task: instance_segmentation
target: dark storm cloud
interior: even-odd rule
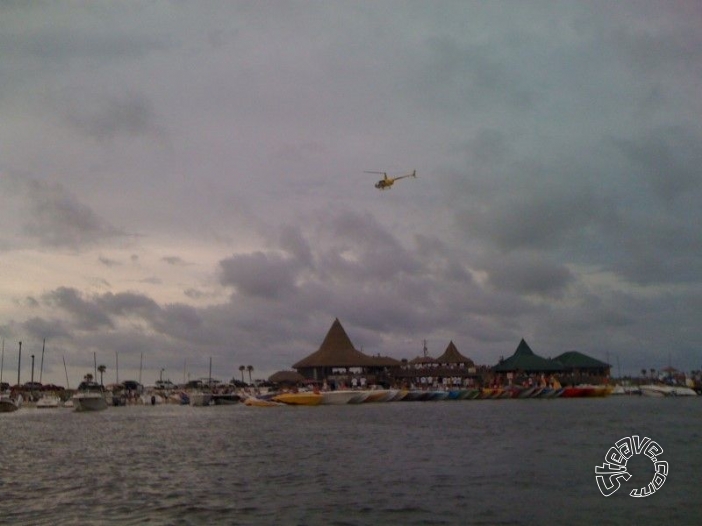
[[[47,340],[58,339],[66,340],[71,338],[71,332],[70,327],[66,327],[64,322],[57,320],[47,320],[40,317],[34,317],[27,320],[22,323],[22,328],[27,337],[36,340],[49,339]]]
[[[44,301],[50,305],[69,313],[73,319],[78,329],[85,330],[98,330],[108,328],[115,328],[109,316],[92,301],[84,299],[77,289],[61,287],[44,295]]]
[[[107,267],[112,267],[119,266],[122,264],[119,261],[102,256],[98,257],[98,261],[102,264]]]
[[[81,354],[90,349],[149,354],[149,361],[177,371],[180,359],[254,365],[258,371],[288,366],[317,348],[334,318],[339,317],[355,344],[368,351],[409,358],[420,353],[423,338],[442,351],[452,338],[466,354],[487,365],[512,352],[522,336],[545,355],[574,348],[597,355],[609,348],[650,362],[670,348],[692,363],[700,333],[700,276],[702,247],[700,87],[702,36],[700,2],[646,3],[624,1],[616,3],[482,2],[383,2],[373,6],[339,2],[310,5],[303,3],[103,3],[67,10],[51,2],[2,4],[0,22],[0,145],[4,170],[28,172],[29,177],[0,177],[0,251],[11,256],[28,246],[55,275],[40,285],[11,283],[17,299],[54,290],[32,310],[32,335],[53,330]],[[362,173],[366,168],[401,172],[416,167],[420,176],[379,194]],[[80,278],[66,274],[67,251],[96,247],[102,251],[76,261]],[[126,251],[118,224],[143,233]],[[28,304],[12,297],[10,317],[22,320]],[[111,294],[96,279],[109,270]],[[204,278],[202,261],[220,261]],[[153,266],[169,264],[167,280]],[[193,305],[171,303],[174,293]],[[87,275],[92,290],[78,292]],[[51,260],[57,248],[63,265]]]
[[[300,268],[298,263],[295,259],[285,258],[276,254],[267,254],[260,251],[250,254],[235,255],[220,262],[221,276],[221,285],[235,287],[238,292],[245,296],[268,298],[279,298],[288,294],[295,289],[295,282]]]
[[[508,291],[518,295],[528,295],[533,294],[545,296],[563,297],[564,289],[569,283],[573,282],[575,277],[568,268],[563,265],[549,261],[538,255],[527,252],[513,252],[492,259],[489,266],[486,270],[488,274],[488,282],[497,289]]]
[[[153,320],[160,314],[160,308],[154,300],[143,294],[126,292],[120,293],[106,293],[94,299],[96,306],[105,313],[117,316],[130,316],[135,315],[147,320]]]
[[[6,197],[10,196],[18,200],[25,209],[19,219],[22,225],[21,232],[41,245],[56,248],[78,249],[104,242],[113,239],[126,237],[126,233],[111,225],[88,206],[80,201],[59,183],[49,183],[35,179],[11,175],[0,178],[0,187],[7,191]]]
[[[632,175],[636,175],[638,180],[649,188],[654,197],[660,200],[663,204],[675,206],[679,199],[687,194],[700,195],[702,187],[701,169],[702,165],[702,152],[699,147],[702,136],[688,127],[676,126],[651,130],[642,136],[629,138],[615,139],[614,143],[631,163]]]
[[[50,15],[51,2],[15,2],[15,8],[9,7],[5,1],[2,6],[5,24],[0,34],[0,46],[7,57],[14,59],[29,57],[56,66],[66,67],[69,62],[77,60],[101,61],[107,59],[141,57],[150,52],[167,48],[171,42],[161,36],[157,37],[155,31],[147,32],[136,31],[133,24],[119,23],[113,15],[126,14],[127,6],[121,6],[105,4],[95,4],[81,11],[80,16],[71,16],[64,20],[60,17],[55,17],[52,24],[27,24],[27,20],[37,20]]]
[[[120,136],[128,137],[151,136],[157,137],[163,133],[158,124],[158,120],[152,103],[144,97],[134,93],[130,93],[117,97],[94,99],[90,105],[83,97],[80,102],[73,102],[71,110],[67,117],[73,126],[87,136],[102,141],[115,139]]]

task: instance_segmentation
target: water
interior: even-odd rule
[[[482,525],[554,523],[565,524],[702,524],[702,447],[702,399],[651,399],[636,397],[612,397],[604,399],[509,400],[412,402],[339,406],[254,408],[241,405],[200,408],[173,406],[111,408],[99,413],[26,409],[0,416],[0,524],[241,525],[253,524],[328,525]],[[634,457],[629,465],[633,478],[611,497],[603,497],[596,486],[594,469],[617,439],[635,434],[650,437],[662,446],[671,471],[663,487],[651,497],[636,499],[627,495],[631,489],[645,486],[653,476],[652,463],[643,457]]]

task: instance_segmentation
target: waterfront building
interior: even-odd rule
[[[337,317],[324,339],[318,350],[297,362],[291,366],[306,379],[321,383],[326,382],[333,388],[349,387],[355,385],[361,387],[374,384],[387,384],[389,380],[389,371],[394,368],[399,367],[401,362],[393,358],[367,355],[355,348]]]

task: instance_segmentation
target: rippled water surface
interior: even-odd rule
[[[241,405],[199,408],[174,406],[112,408],[100,413],[26,409],[0,416],[0,524],[171,524],[175,525],[224,524],[366,525],[479,524],[694,524],[702,524],[702,399],[609,398],[605,399],[508,400],[412,402],[342,406],[253,408]],[[600,495],[593,470],[617,439],[636,434],[654,439],[665,449],[661,459],[669,462],[669,475],[662,489],[648,498],[630,498],[629,490],[647,485],[654,473],[651,461],[632,459],[629,465],[633,478],[609,499]]]

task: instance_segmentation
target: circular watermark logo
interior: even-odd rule
[[[662,487],[668,474],[668,462],[657,459],[663,452],[663,448],[656,442],[647,437],[641,439],[637,434],[619,440],[606,452],[604,465],[595,467],[596,481],[599,489],[603,496],[609,497],[621,488],[621,479],[628,481],[632,476],[627,470],[627,462],[635,455],[643,454],[653,462],[655,471],[653,478],[648,485],[641,488],[631,490],[629,496],[638,498],[650,496]]]

